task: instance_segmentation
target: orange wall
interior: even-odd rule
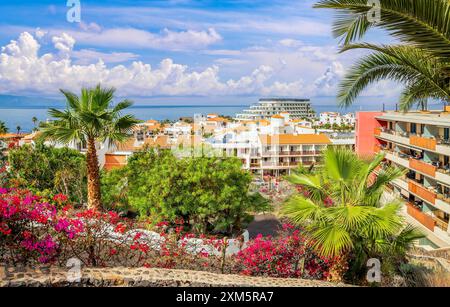
[[[365,157],[369,157],[374,155],[374,148],[378,141],[374,136],[374,132],[375,128],[381,127],[381,124],[374,118],[383,114],[382,112],[356,112],[356,153],[360,156]]]

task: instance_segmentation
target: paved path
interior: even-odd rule
[[[275,236],[282,225],[278,218],[271,214],[267,214],[263,215],[256,215],[254,221],[249,224],[248,228],[250,239],[254,239],[258,234],[262,234],[264,236]]]

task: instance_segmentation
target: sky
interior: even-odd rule
[[[348,68],[362,55],[361,50],[338,55],[339,41],[330,35],[334,12],[311,8],[316,1],[308,0],[274,0],[270,1],[242,0],[205,0],[105,1],[81,0],[81,22],[68,22],[66,0],[40,1],[0,1],[0,94],[47,97],[58,97],[60,88],[77,92],[83,86],[92,86],[99,82],[116,88],[118,96],[144,100],[172,101],[189,104],[196,102],[243,102],[251,98],[272,96],[319,98],[334,102],[338,84]],[[360,101],[396,101],[402,87],[384,80],[365,91]],[[366,39],[372,42],[389,42],[389,37],[381,32],[372,32]]]

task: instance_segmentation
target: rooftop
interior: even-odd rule
[[[282,102],[310,102],[310,99],[302,98],[262,98],[258,100],[261,102],[269,102],[273,101]]]

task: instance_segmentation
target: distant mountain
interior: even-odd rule
[[[59,107],[63,107],[65,106],[64,102],[59,101],[61,100],[47,98],[35,97],[20,96],[6,95],[0,95],[0,108],[38,108]]]

